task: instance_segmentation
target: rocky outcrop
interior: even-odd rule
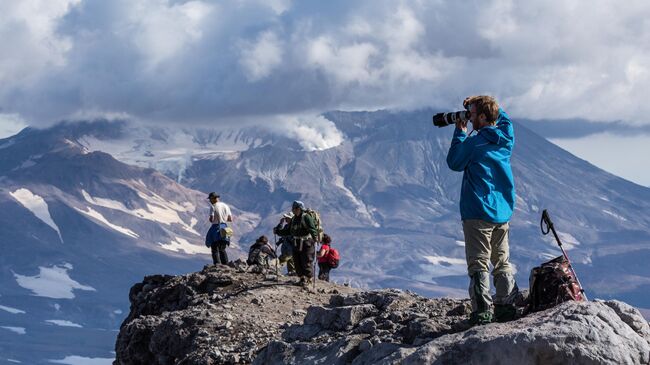
[[[492,324],[470,328],[465,320],[470,310],[468,300],[426,298],[407,291],[393,290],[359,291],[348,287],[319,282],[314,292],[292,285],[293,278],[277,278],[218,265],[207,267],[201,272],[178,277],[152,276],[131,288],[132,311],[122,326],[116,345],[116,364],[211,364],[234,363],[275,364],[606,364],[650,364],[650,327],[637,310],[619,301],[568,302],[546,311],[530,314],[513,322]]]
[[[328,304],[332,294],[351,293],[356,290],[349,287],[320,282],[314,292],[292,285],[295,279],[290,277],[276,277],[247,267],[239,261],[235,267],[220,265],[208,265],[200,272],[179,276],[156,275],[145,277],[143,281],[133,286],[129,294],[131,310],[121,327],[116,343],[116,364],[222,364],[251,363],[258,352],[272,340],[279,340],[285,327],[302,323],[308,307]]]
[[[599,301],[584,303],[568,302],[546,311],[531,314],[515,321],[469,328],[463,319],[468,310],[466,302],[452,299],[426,299],[413,294],[391,290],[357,293],[346,297],[339,295],[333,296],[329,308],[309,307],[304,324],[290,326],[283,335],[283,341],[272,341],[255,359],[255,364],[319,363],[334,364],[589,364],[648,364],[650,360],[650,327],[637,310],[624,303],[616,301]],[[307,318],[321,316],[317,324]],[[331,322],[322,321],[323,312]],[[358,313],[356,317],[347,314]]]

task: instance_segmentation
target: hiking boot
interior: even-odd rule
[[[494,305],[494,320],[497,322],[507,322],[516,319],[516,315],[517,313],[516,308],[512,305]]]
[[[295,283],[296,286],[304,286],[305,281],[305,277],[300,277],[298,282]]]
[[[488,324],[492,322],[492,312],[488,311],[483,311],[485,312],[472,312],[470,315],[469,322],[468,320],[469,325],[473,326],[478,325],[483,325]]]

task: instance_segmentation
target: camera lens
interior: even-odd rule
[[[445,113],[438,113],[433,116],[433,124],[438,127],[444,127],[448,125],[454,124],[458,121],[468,121],[470,115],[469,111],[460,111]]]

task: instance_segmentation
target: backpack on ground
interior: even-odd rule
[[[330,248],[326,257],[327,261],[331,268],[337,268],[339,265],[340,260],[340,256],[338,250],[334,249],[336,248]]]
[[[572,300],[577,301],[584,301],[585,299],[580,286],[572,270],[570,270],[570,263],[564,256],[560,256],[532,269],[530,274],[529,283],[529,311],[533,312],[547,309],[555,306],[563,302]]]
[[[316,238],[317,242],[321,242],[323,237],[324,231],[321,222],[320,214],[317,211],[310,208],[311,209],[307,209],[303,212],[303,216],[301,218],[301,224],[303,227],[307,227],[304,221],[304,214],[305,214],[309,215],[312,219],[316,227],[317,232],[317,236]]]

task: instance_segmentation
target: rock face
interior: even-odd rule
[[[151,276],[133,287],[130,294],[131,312],[123,324],[116,345],[116,364],[213,364],[230,363],[279,364],[631,364],[650,364],[650,327],[637,310],[619,301],[571,302],[506,323],[496,323],[470,328],[465,320],[470,310],[468,300],[450,299],[428,299],[407,291],[393,290],[359,291],[348,287],[319,282],[315,292],[291,285],[294,278],[274,277],[218,265],[206,267],[202,272],[177,277]]]
[[[208,265],[200,272],[179,276],[156,275],[145,277],[143,281],[133,286],[130,291],[131,310],[121,327],[116,343],[116,364],[195,364],[250,363],[261,348],[274,339],[280,340],[283,327],[303,323],[307,307],[328,304],[331,294],[342,293],[351,293],[355,290],[348,287],[319,282],[316,291],[308,291],[300,287],[292,285],[295,279],[280,276],[277,281],[275,276],[247,268],[245,264],[238,263],[235,268],[223,265]]]

